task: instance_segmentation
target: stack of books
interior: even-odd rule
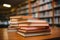
[[[11,31],[18,31],[16,29],[18,26],[18,19],[22,17],[20,16],[11,16],[10,18],[8,30]]]
[[[17,28],[14,28],[18,26],[18,22],[17,19],[11,19],[9,22],[10,24],[8,28],[9,29],[13,30],[15,29]]]
[[[32,19],[28,19],[26,20],[22,20],[18,23],[20,23],[18,29],[17,28],[18,32],[17,33],[25,37],[32,36],[45,35],[50,34],[50,29],[49,25],[46,21],[42,20]]]

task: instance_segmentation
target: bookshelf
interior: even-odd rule
[[[20,7],[19,9],[18,7],[17,13],[20,15],[24,15],[25,13],[26,16],[29,15],[33,17],[34,18],[46,20],[48,21],[48,23],[54,26],[55,25],[59,25],[60,23],[60,0],[36,0],[30,1],[32,0],[27,0],[27,2],[23,4],[25,4],[25,5]],[[49,22],[49,20],[50,20],[50,21]],[[55,22],[56,21],[58,22]]]

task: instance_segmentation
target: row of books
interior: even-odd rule
[[[45,3],[50,2],[53,0],[38,0],[32,4],[32,7],[34,7]],[[60,0],[59,0],[55,2],[54,7],[56,7],[60,6]],[[20,10],[25,9],[29,7],[28,3],[27,5],[23,6],[19,9],[22,9]],[[51,8],[52,7],[51,3],[46,4],[44,5],[49,5],[47,6]],[[38,4],[37,5],[37,3],[38,3]]]
[[[40,14],[40,18],[45,17],[52,17],[53,16],[52,11],[48,11],[44,12],[41,12]]]
[[[40,2],[40,4],[44,4],[45,3],[53,1],[51,0],[39,0]]]
[[[22,14],[27,13],[29,12],[28,8],[27,10],[17,11],[18,14]]]
[[[37,1],[33,3],[32,6],[33,7],[41,5],[52,1],[53,0],[35,0]]]
[[[43,0],[38,0],[32,4],[32,7],[35,7],[35,8],[32,8],[31,12],[34,13],[32,12],[43,11],[52,9],[52,3],[48,3],[47,2],[53,1],[51,0],[47,0],[49,1]],[[29,8],[27,7],[30,5],[26,4],[28,5],[23,6],[20,8],[18,8],[18,12],[19,11],[18,13],[24,14],[22,13],[28,13],[29,12],[28,9],[26,10],[22,10],[23,9]],[[40,10],[37,10],[37,7],[34,6],[36,6],[41,5],[36,3],[45,3],[45,2],[48,4],[45,4],[41,6],[39,6]],[[59,7],[60,3],[59,5],[60,1],[59,0],[55,2],[54,7],[57,7],[57,4]],[[22,11],[20,11],[21,9]]]
[[[53,1],[51,0],[47,0],[49,1],[43,0],[38,0],[32,4],[32,7],[38,6],[37,5],[36,3],[38,3],[38,5],[46,3],[49,2]],[[20,10],[25,9],[29,7],[28,3],[27,5],[23,6],[19,9],[22,9]]]
[[[54,24],[60,24],[60,20],[59,22],[60,18],[56,18],[58,17],[54,18]],[[48,21],[49,24],[52,24],[52,18],[44,18],[46,19],[42,19]]]
[[[41,3],[41,4],[45,2],[46,3],[52,1],[52,0],[48,0],[48,1],[45,0],[37,0],[35,3],[32,4],[32,7],[38,6],[39,4],[37,4],[37,3]],[[52,4],[51,3],[49,3],[42,6],[42,7],[40,7],[40,9],[45,8],[45,10],[50,9],[52,8]],[[20,10],[25,9],[29,7],[28,3],[27,5],[21,7]],[[59,5],[60,1],[57,1],[54,5],[54,7],[60,6],[60,4]],[[37,1],[38,1],[38,2]],[[36,2],[37,2],[37,3]]]
[[[33,8],[32,7],[32,12],[43,11],[52,9],[52,4],[51,3],[47,4],[44,5],[40,6],[39,7],[39,11],[37,7]]]
[[[55,0],[54,7],[60,7],[60,0]]]
[[[38,18],[38,13],[33,13],[32,16],[34,18]]]
[[[21,10],[28,8],[29,8],[29,7],[28,3],[27,5],[21,7]]]
[[[49,17],[53,17],[53,15],[52,11],[48,11],[44,12],[40,12],[39,15],[40,15],[39,18],[44,18]],[[54,11],[54,16],[58,16],[59,18],[60,14],[60,9],[58,9]],[[38,18],[38,13],[36,12],[37,13],[33,13],[32,16]]]
[[[40,17],[52,17],[53,15],[52,16],[52,11],[45,11],[47,12],[42,12],[40,13]],[[59,10],[55,10],[54,16],[60,16],[60,8]],[[20,12],[16,12],[19,14],[24,14],[29,12],[24,11],[26,12],[22,11]],[[38,17],[38,13],[37,12],[31,15],[34,17]],[[27,11],[28,11],[28,10],[27,9]]]
[[[39,5],[40,10],[37,10],[37,7],[33,8],[32,8],[31,12],[33,13],[34,12],[47,10],[52,9],[52,5],[53,4],[49,3],[41,6],[40,7]],[[21,14],[30,12],[28,10],[28,9],[27,10],[21,10],[29,7],[28,6],[28,4],[20,8],[17,9],[22,11],[17,12],[20,14],[21,12]],[[34,5],[38,6],[37,4]],[[59,3],[58,1],[57,5]],[[34,4],[33,2],[32,6]],[[41,1],[42,3],[43,0]],[[45,1],[47,0],[44,0]],[[50,1],[51,1],[52,0],[50,0]],[[37,1],[36,0],[36,2],[37,2]],[[40,0],[39,0],[39,1],[40,1]]]
[[[47,13],[49,12],[45,13],[40,13],[38,16],[38,13],[34,13],[33,12],[32,17],[37,18],[39,17],[40,18],[52,17],[53,17],[52,13]]]
[[[51,3],[41,6],[40,7],[40,11],[52,9],[52,4]]]
[[[54,23],[56,24],[60,24],[59,18],[57,17],[55,18],[54,19]]]
[[[54,12],[55,14],[53,15],[57,16],[60,16],[60,9],[56,9]]]

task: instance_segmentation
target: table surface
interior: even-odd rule
[[[51,34],[49,35],[40,36],[28,37],[24,37],[20,35],[15,32],[8,32],[9,40],[42,40],[49,39],[57,37],[60,37],[60,28],[54,27],[55,28],[51,28]]]

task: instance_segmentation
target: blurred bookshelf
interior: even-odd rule
[[[26,3],[26,1],[22,3],[24,4],[21,4],[21,6],[19,8],[18,7],[16,12],[18,16],[28,16],[29,15],[33,17],[31,18],[36,18],[41,20],[45,20],[51,25],[56,26],[60,26],[60,0],[32,0],[34,1],[28,0]],[[13,17],[12,19],[14,19]],[[18,20],[18,17],[17,18]],[[13,24],[13,26],[14,26],[14,25]]]
[[[30,7],[29,9],[29,4],[28,0],[25,4],[24,2],[25,5],[20,7],[20,8],[17,9],[17,14],[20,15],[27,15],[25,16],[29,15],[29,13],[31,14],[33,18],[36,18],[45,20],[49,21],[47,22],[52,25],[53,23],[53,19],[54,21],[55,26],[56,25],[60,25],[60,0],[33,0],[35,1],[31,1],[30,3]],[[29,11],[30,9],[30,12]]]

